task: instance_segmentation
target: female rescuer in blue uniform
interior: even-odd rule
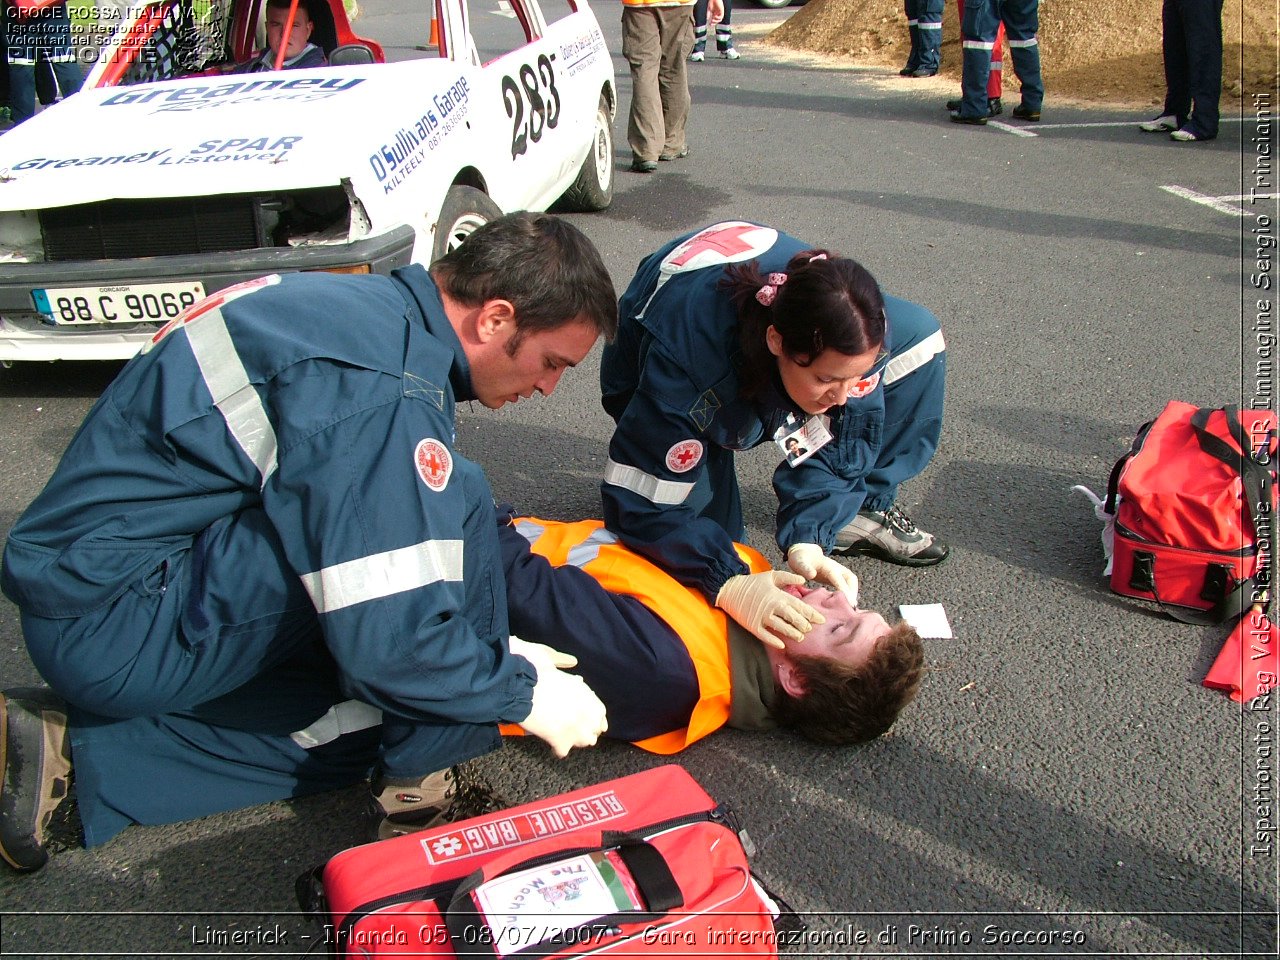
[[[824,618],[782,587],[811,578],[844,590],[856,601],[857,578],[828,555],[864,553],[898,564],[925,566],[945,559],[949,548],[916,526],[895,503],[898,485],[923,470],[936,450],[942,416],[946,348],[936,318],[918,305],[882,294],[874,278],[860,265],[762,225],[733,220],[677,238],[643,260],[620,302],[620,335],[603,351],[602,404],[616,422],[602,489],[605,524],[629,546],[704,595],[764,642],[781,647],[777,634],[797,638]],[[772,480],[778,498],[777,539],[792,571],[751,573],[732,547],[745,534],[733,452],[775,442],[781,460]],[[809,452],[802,457],[785,458],[791,437]]]

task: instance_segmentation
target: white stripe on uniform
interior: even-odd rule
[[[604,477],[604,482],[630,491],[658,505],[671,506],[683,503],[694,488],[694,483],[663,480],[633,467],[622,465],[609,458]]]
[[[277,467],[277,439],[259,395],[251,382],[229,334],[221,311],[214,309],[196,317],[185,325],[188,340],[207,387],[216,405],[222,414],[234,439],[257,469],[262,479],[260,486],[264,486]]]
[[[927,363],[936,355],[945,351],[945,343],[940,329],[908,350],[894,357],[887,365],[882,379],[886,385],[901,379]]]
[[[463,578],[463,540],[429,540],[410,546],[355,559],[302,575],[301,580],[317,611],[322,614],[419,588],[436,582],[461,582]]]

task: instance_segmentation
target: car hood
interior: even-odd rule
[[[400,137],[428,138],[443,112],[463,106],[470,92],[463,68],[448,59],[406,63],[189,78],[130,86],[82,90],[0,137],[0,210],[36,209],[110,199],[209,195],[330,185],[377,176],[380,153]]]

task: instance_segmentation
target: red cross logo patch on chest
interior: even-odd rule
[[[420,441],[415,450],[414,459],[417,473],[432,492],[440,492],[446,487],[450,477],[453,465],[451,452],[440,442],[432,437]]]
[[[702,458],[703,446],[701,442],[695,439],[688,439],[679,442],[672,446],[667,453],[665,460],[667,468],[674,473],[683,473],[695,468]]]

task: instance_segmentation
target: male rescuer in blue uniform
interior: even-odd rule
[[[563,754],[594,742],[605,727],[604,707],[583,682],[554,668],[550,651],[530,644],[512,655],[491,494],[482,470],[454,451],[455,402],[472,398],[491,408],[554,389],[562,373],[617,328],[614,291],[597,251],[578,230],[552,216],[515,213],[491,222],[428,271],[415,264],[384,278],[312,274],[268,277],[220,292],[188,309],[128,364],[93,407],[47,486],[13,527],[4,553],[3,589],[19,606],[30,658],[54,690],[7,690],[0,702],[0,855],[20,871],[44,865],[47,822],[65,792],[72,760],[87,845],[101,844],[128,824],[170,822],[356,782],[375,769],[370,809],[381,837],[420,828],[444,817],[453,798],[449,767],[497,747],[499,721],[518,722]],[[384,722],[373,725],[359,704],[379,707]]]
[[[864,553],[896,563],[922,567],[945,559],[947,546],[914,524],[895,503],[899,484],[922,471],[935,451],[942,421],[945,345],[936,318],[921,306],[882,294],[873,277],[859,264],[759,224],[730,220],[678,238],[644,259],[620,302],[619,336],[604,352],[601,368],[603,405],[616,422],[602,489],[605,524],[623,543],[711,601],[765,643],[781,647],[780,637],[797,637],[822,618],[783,588],[813,578],[851,594],[856,601],[856,578],[829,553]],[[778,498],[777,541],[793,570],[751,573],[732,545],[745,531],[733,462],[734,452],[772,441],[781,459],[772,481]],[[786,460],[785,441],[795,435],[812,453],[807,458]]]

